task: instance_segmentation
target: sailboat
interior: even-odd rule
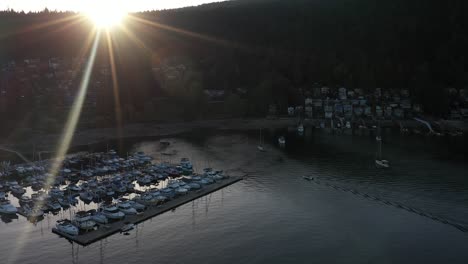
[[[389,161],[387,160],[382,159],[382,139],[379,135],[378,137],[377,135],[376,140],[378,144],[378,148],[377,155],[375,162],[377,168],[389,168],[390,166]]]
[[[263,140],[262,133],[262,129],[260,129],[260,145],[257,146],[257,149],[262,152],[265,152],[266,151],[264,147],[263,146]]]

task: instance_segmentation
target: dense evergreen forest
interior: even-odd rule
[[[189,118],[200,117],[201,113],[209,111],[202,93],[204,89],[225,90],[227,97],[226,108],[222,113],[232,115],[263,115],[271,102],[283,106],[301,102],[304,91],[319,85],[364,89],[370,91],[376,88],[409,89],[416,101],[421,102],[428,114],[441,115],[447,112],[446,91],[447,87],[465,88],[468,83],[468,1],[406,0],[239,0],[179,9],[138,13],[126,22],[127,33],[123,30],[114,30],[113,35],[121,97],[123,106],[130,105],[138,111],[144,111],[146,101],[163,96],[171,96]],[[85,20],[72,23],[67,19],[77,14],[46,12],[28,14],[5,11],[0,13],[0,62],[23,58],[76,57],[82,50],[92,26]],[[171,64],[183,64],[188,69],[180,81],[170,83],[154,75],[152,69]],[[102,40],[99,55],[99,62],[108,62],[107,43]],[[102,111],[113,109],[111,89],[106,96],[110,105]]]

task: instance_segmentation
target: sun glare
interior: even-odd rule
[[[108,29],[118,25],[124,20],[128,13],[124,5],[118,1],[100,0],[96,0],[95,3],[91,4],[85,8],[82,12],[93,22],[96,27]]]

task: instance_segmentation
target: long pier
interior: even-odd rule
[[[232,176],[228,178],[210,185],[205,186],[200,190],[191,192],[186,195],[178,197],[163,204],[158,206],[150,207],[140,215],[127,215],[124,220],[119,221],[99,226],[97,230],[90,231],[76,236],[72,236],[64,233],[55,228],[51,231],[71,241],[83,246],[86,246],[116,233],[120,232],[125,223],[136,224],[140,223],[161,214],[174,209],[189,202],[221,189],[233,184],[243,179],[241,176]]]

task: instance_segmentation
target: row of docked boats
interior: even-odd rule
[[[103,202],[97,210],[81,211],[75,214],[73,220],[61,220],[57,222],[56,227],[60,232],[73,236],[78,234],[80,230],[86,232],[93,230],[101,225],[105,225],[113,221],[123,220],[128,215],[133,215],[141,213],[149,207],[159,205],[176,198],[185,195],[190,192],[200,190],[204,185],[209,185],[227,178],[222,171],[216,171],[208,168],[204,170],[203,174],[197,175],[182,176],[177,179],[170,179],[165,188],[152,188],[145,191],[131,199],[120,198],[116,202],[112,203]]]

